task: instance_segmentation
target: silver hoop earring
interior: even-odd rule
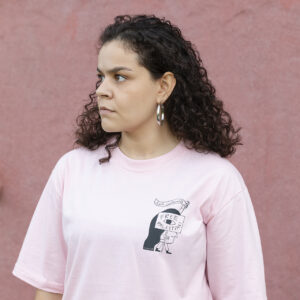
[[[158,104],[157,107],[157,112],[156,110],[157,118],[157,122],[159,126],[162,126],[163,125],[164,117],[164,108],[163,104]]]

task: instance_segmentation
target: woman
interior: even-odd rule
[[[241,145],[239,136],[233,127],[230,115],[224,110],[222,101],[218,99],[197,51],[190,42],[184,39],[179,29],[164,18],[160,19],[152,15],[116,16],[114,23],[106,27],[99,38],[98,73],[99,80],[83,112],[77,119],[76,144],[81,146],[64,154],[57,162],[45,187],[33,216],[15,267],[12,274],[38,288],[36,299],[51,299],[46,297],[59,297],[65,300],[100,299],[147,299],[258,300],[267,299],[266,294],[262,248],[255,214],[248,190],[240,173],[227,158],[235,152],[235,146]]]

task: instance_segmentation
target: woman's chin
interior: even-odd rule
[[[103,130],[106,132],[119,132],[118,128],[116,128],[113,126],[111,126],[105,122],[102,121],[101,125]]]

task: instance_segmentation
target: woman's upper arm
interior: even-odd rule
[[[214,299],[219,300],[225,299],[232,300],[238,299],[249,300],[267,300],[264,272],[264,268],[262,250],[259,232],[256,217],[250,196],[246,187],[242,191],[235,196],[218,214],[211,219],[207,225],[207,268],[209,284]]]
[[[61,294],[54,293],[43,291],[45,290],[36,289],[35,299],[33,300],[61,300],[63,295]]]

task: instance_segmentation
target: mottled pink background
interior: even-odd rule
[[[185,37],[193,42],[197,47],[219,96],[225,102],[225,109],[230,112],[237,126],[242,126],[243,146],[238,147],[235,155],[230,159],[241,172],[249,189],[256,212],[263,246],[268,296],[269,300],[295,300],[300,298],[300,241],[299,237],[300,219],[300,183],[299,179],[300,163],[299,137],[300,119],[299,79],[300,71],[300,5],[299,1],[243,1],[239,0],[181,1],[168,0],[136,1],[30,0],[1,0],[0,5],[0,80],[1,84],[0,117],[0,216],[0,299],[5,300],[33,299],[35,289],[15,278],[11,273],[35,207],[52,168],[62,154],[72,149],[75,118],[81,110],[88,95],[95,88],[97,60],[96,42],[101,29],[119,14],[153,13],[160,17],[164,16],[180,27]]]

